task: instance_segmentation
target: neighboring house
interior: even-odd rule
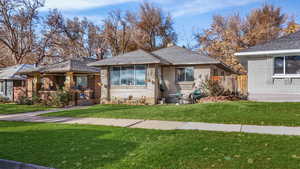
[[[40,96],[44,100],[48,100],[55,94],[60,90],[64,89],[69,91],[73,96],[70,105],[87,105],[92,104],[99,103],[100,93],[100,85],[99,87],[100,79],[100,70],[97,68],[87,66],[86,64],[96,60],[92,59],[85,58],[83,59],[72,59],[64,61],[59,63],[41,66],[28,70],[20,72],[28,76],[27,81],[27,88],[29,97],[36,95]]]
[[[218,76],[222,76],[229,75],[233,73],[229,68],[220,62],[214,59],[178,46],[171,47],[158,50],[151,53],[141,50],[131,52],[92,63],[88,64],[90,66],[100,67],[101,71],[101,99],[102,103],[113,100],[136,99],[145,99],[146,103],[151,104],[156,104],[158,100],[164,98],[169,102],[174,102],[178,93],[188,95],[192,93],[195,89],[199,88],[202,82],[205,78],[209,78],[213,75]]]
[[[300,102],[300,32],[296,32],[296,33],[285,36],[247,49],[235,54],[235,55],[239,57],[242,63],[248,71],[248,91],[250,100],[265,101],[291,101]]]
[[[0,76],[0,96],[5,97],[6,97],[11,101],[17,101],[20,97],[21,96],[26,96],[26,89],[25,85],[26,80],[26,76],[24,76],[18,75],[19,72],[30,69],[34,67],[33,65],[23,64],[19,65],[17,65],[8,67],[3,69],[1,69]]]

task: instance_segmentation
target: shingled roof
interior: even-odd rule
[[[172,46],[174,47],[171,47],[160,49],[151,53],[141,50],[134,51],[110,58],[109,58],[89,64],[87,65],[92,66],[104,66],[119,65],[142,64],[152,64],[175,65],[185,65],[208,64],[219,64],[220,62],[214,59],[196,52],[180,47],[176,46]]]
[[[257,52],[275,51],[284,50],[291,50],[289,51],[296,50],[300,50],[300,31],[284,36],[281,37],[274,40],[269,41],[249,48],[241,51],[235,55],[239,55],[244,53]]]
[[[113,57],[105,59],[93,63],[87,64],[90,66],[103,66],[118,65],[122,65],[141,64],[170,64],[170,63],[154,55],[153,54],[140,49],[135,51],[123,54]]]
[[[89,61],[81,60],[71,59],[66,61],[65,61],[55,64],[54,64],[43,66],[38,67],[27,70],[21,72],[21,74],[25,74],[38,73],[36,72],[43,73],[63,73],[67,72],[82,73],[97,73],[101,71],[97,68],[87,66],[87,63],[91,63]]]
[[[173,47],[164,48],[153,52],[153,54],[169,62],[173,65],[187,65],[206,64],[216,64],[221,63],[218,61],[208,56],[206,56],[197,52],[192,51],[178,46],[171,46]]]
[[[19,64],[21,65],[16,65],[1,69],[0,76],[0,80],[24,80],[27,78],[18,74],[19,72],[28,70],[33,68],[34,66],[35,65],[23,64]]]

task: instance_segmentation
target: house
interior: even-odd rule
[[[25,64],[22,64],[18,65],[12,66],[5,68],[1,69],[0,76],[0,96],[8,98],[11,101],[16,101],[22,96],[26,96],[26,89],[25,85],[26,80],[26,76],[24,76],[18,75],[19,72],[27,70],[33,68],[33,65]]]
[[[239,57],[242,63],[248,72],[248,91],[250,100],[265,101],[271,101],[286,102],[284,101],[299,102],[300,100],[300,35],[300,31],[295,33],[275,39],[259,45],[250,48],[234,54]]]
[[[27,86],[28,96],[32,97],[36,95],[40,96],[44,100],[50,99],[54,94],[61,90],[68,90],[72,96],[72,100],[69,105],[87,105],[97,103],[99,103],[100,93],[100,88],[99,84],[100,80],[100,70],[97,68],[87,66],[87,63],[94,62],[94,59],[82,58],[84,59],[72,59],[64,61],[59,63],[36,67],[28,70],[22,71],[21,74],[27,75]]]
[[[100,67],[101,71],[101,102],[103,103],[114,100],[122,100],[127,99],[142,100],[149,104],[156,104],[160,99],[165,98],[167,102],[174,102],[178,93],[185,95],[192,93],[195,89],[200,87],[201,83],[205,78],[209,78],[213,75],[229,75],[233,73],[230,69],[219,61],[196,52],[191,51],[187,49],[176,46],[170,47],[158,50],[151,53],[141,50],[134,51],[88,64],[89,66]]]

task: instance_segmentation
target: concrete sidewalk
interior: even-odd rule
[[[242,125],[240,124],[217,124],[213,123],[191,122],[163,121],[155,120],[129,119],[123,119],[101,118],[82,118],[60,117],[47,117],[37,116],[39,115],[51,112],[54,112],[66,110],[67,109],[58,109],[54,110],[44,111],[38,112],[26,113],[10,115],[0,115],[0,121],[10,121],[33,122],[60,123],[65,124],[86,124],[93,125],[112,126],[134,128],[152,129],[165,130],[196,130],[211,131],[234,132],[254,133],[263,134],[286,135],[291,135],[300,136],[300,127],[271,126]],[[76,107],[77,109],[80,107]]]

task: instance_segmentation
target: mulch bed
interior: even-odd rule
[[[235,96],[208,96],[210,97],[205,97],[200,99],[199,101],[198,99],[198,103],[203,103],[218,102],[224,102],[233,101],[237,101],[242,100],[239,97]]]

